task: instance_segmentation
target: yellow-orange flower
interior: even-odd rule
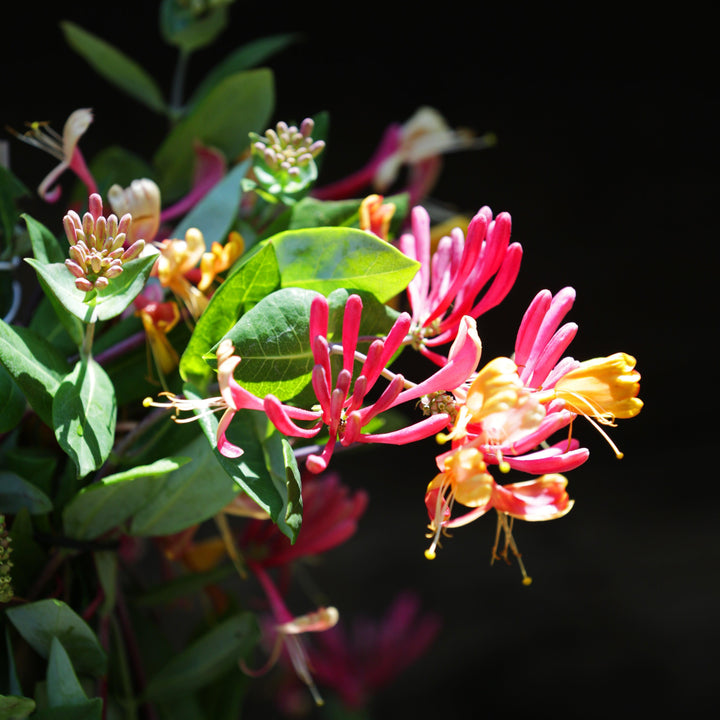
[[[596,358],[582,362],[578,367],[564,375],[558,380],[554,388],[554,396],[564,401],[567,408],[576,413],[591,417],[604,424],[612,424],[616,418],[631,418],[638,414],[644,403],[638,398],[640,374],[635,368],[636,359],[622,351],[606,357]]]
[[[384,196],[377,194],[373,194],[364,198],[359,209],[359,224],[361,229],[373,233],[384,240],[388,240],[391,221],[395,211],[396,207],[393,203],[384,202]]]
[[[161,303],[150,302],[135,312],[142,321],[151,351],[159,372],[163,375],[168,374],[179,365],[179,355],[166,336],[177,324],[180,318],[180,312],[177,303],[170,301]]]
[[[235,231],[230,231],[227,242],[223,245],[217,242],[213,242],[210,251],[204,252],[200,260],[201,278],[198,284],[198,289],[204,292],[209,288],[219,273],[223,272],[232,266],[235,261],[241,256],[244,250],[244,241],[241,235]]]

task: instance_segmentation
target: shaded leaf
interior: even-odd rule
[[[227,8],[222,5],[216,8],[211,7],[200,15],[191,7],[172,0],[163,0],[160,6],[160,27],[163,37],[167,43],[175,46],[186,52],[194,51],[211,43],[226,27],[228,18]]]
[[[87,697],[78,680],[69,657],[58,637],[52,637],[48,661],[47,678],[47,687],[48,703],[50,707],[55,707],[69,705],[78,705],[86,701]]]
[[[82,477],[101,466],[110,454],[114,441],[117,410],[117,402],[113,385],[103,368],[93,359],[78,361],[73,370],[58,387],[53,403],[52,418],[57,441],[75,463],[78,477]]]
[[[152,76],[145,71],[138,63],[107,42],[70,21],[62,21],[60,26],[68,43],[95,71],[129,95],[144,104],[152,110],[159,113],[166,113],[166,104],[160,90]]]
[[[3,365],[0,365],[0,433],[8,432],[18,425],[24,413],[26,406],[26,401],[22,392]]]
[[[0,695],[0,720],[22,720],[30,715],[34,711],[36,706],[35,701],[29,698],[13,696]]]
[[[43,514],[52,511],[52,503],[45,493],[32,484],[14,473],[0,470],[0,513],[15,514],[24,508],[31,514]]]
[[[56,637],[62,644],[77,671],[95,676],[103,675],[107,669],[107,658],[95,635],[86,622],[62,601],[54,599],[46,599],[9,608],[4,612],[23,638],[44,658],[49,658],[53,638]]]
[[[145,466],[135,467],[129,470],[105,477],[100,481],[85,487],[67,504],[63,512],[63,523],[66,534],[70,537],[81,539],[93,539],[124,522],[149,502],[162,486],[163,478],[189,461],[189,458],[174,457],[162,459]]]
[[[259,631],[255,617],[252,613],[246,612],[234,616],[218,624],[184,650],[170,660],[148,683],[144,697],[151,700],[181,694],[186,694],[206,685],[222,675],[246,656],[258,641]]]

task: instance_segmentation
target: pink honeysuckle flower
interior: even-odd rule
[[[97,193],[97,185],[78,146],[78,141],[87,130],[93,119],[92,111],[88,108],[75,110],[65,122],[62,135],[53,130],[47,122],[37,122],[27,123],[29,130],[22,134],[12,132],[21,140],[48,153],[61,162],[43,179],[38,188],[38,195],[48,202],[56,202],[61,197],[61,189],[55,183],[65,170],[71,169],[86,186],[89,195]]]
[[[414,347],[438,365],[444,362],[444,357],[430,349],[454,340],[459,321],[465,316],[478,317],[501,302],[513,286],[518,273],[523,251],[519,243],[510,243],[511,219],[509,214],[503,212],[493,219],[492,212],[488,207],[481,208],[469,223],[466,237],[458,227],[439,241],[436,252],[431,257],[431,238],[429,213],[421,206],[415,206],[411,214],[411,231],[402,235],[399,240],[399,247],[402,252],[422,265],[408,286],[407,291],[412,314],[411,334]]]
[[[435,109],[422,106],[405,124],[394,123],[387,127],[376,150],[365,166],[343,179],[313,190],[312,195],[319,199],[334,200],[345,199],[361,195],[370,187],[380,193],[387,191],[399,177],[402,167],[409,167],[409,176],[404,191],[409,192],[412,204],[420,202],[435,184],[441,168],[441,155],[460,150],[488,148],[494,144],[496,138],[490,133],[477,138],[468,130],[453,130]]]
[[[405,312],[399,316],[385,339],[376,339],[370,345],[367,356],[355,357],[363,303],[358,295],[351,295],[346,304],[343,321],[342,346],[330,346],[327,338],[329,306],[327,300],[320,295],[312,300],[310,316],[310,339],[315,362],[312,374],[312,384],[320,409],[306,412],[306,419],[314,423],[309,429],[298,426],[293,420],[298,418],[297,410],[284,405],[273,395],[267,395],[264,400],[265,412],[278,429],[286,435],[307,438],[315,437],[325,425],[330,437],[321,454],[308,455],[306,467],[316,473],[325,470],[338,440],[345,447],[357,442],[366,443],[404,444],[427,438],[448,425],[449,415],[439,413],[397,431],[375,434],[362,432],[362,428],[376,415],[407,401],[416,400],[429,393],[447,391],[462,384],[476,370],[481,347],[473,318],[468,318],[461,323],[462,330],[450,351],[446,365],[424,381],[416,385],[405,381],[402,375],[392,373],[385,368],[405,340],[410,324],[410,316]],[[390,380],[386,389],[374,403],[363,407],[366,396],[382,374]],[[333,352],[342,353],[343,366],[333,384],[330,357]],[[362,366],[353,384],[353,372],[356,359],[362,360]]]
[[[410,592],[403,592],[395,598],[382,618],[378,620],[362,617],[356,618],[352,624],[344,624],[341,619],[336,626],[321,634],[314,636],[306,648],[317,684],[334,690],[348,709],[358,709],[364,707],[376,691],[388,685],[411,664],[427,652],[441,629],[441,620],[433,614],[422,612],[417,596]]]

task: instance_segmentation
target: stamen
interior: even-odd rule
[[[495,540],[491,553],[491,566],[495,560],[502,558],[508,565],[510,561],[507,556],[509,549],[516,558],[523,577],[522,584],[528,586],[532,583],[532,579],[527,573],[522,558],[512,534],[512,526],[515,518],[510,517],[509,523],[507,514],[502,512],[498,511],[498,515]],[[505,544],[502,552],[498,556],[497,549],[501,530],[504,532]]]

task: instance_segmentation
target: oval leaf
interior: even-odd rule
[[[0,471],[0,513],[10,514],[14,515],[23,508],[27,509],[30,514],[43,514],[52,511],[52,503],[45,493],[29,482],[12,472]]]
[[[109,455],[114,443],[117,405],[114,387],[103,368],[91,358],[86,361],[79,361],[72,372],[61,383],[55,395],[52,408],[52,419],[57,441],[72,459],[76,466],[78,477],[83,477],[103,464]]]
[[[287,231],[273,237],[269,241],[275,249],[283,287],[299,287],[327,294],[338,288],[370,292],[381,302],[386,302],[405,289],[421,265],[405,255],[393,246],[371,233],[352,228],[336,227],[321,227]]]
[[[77,671],[97,676],[103,675],[107,670],[107,658],[95,635],[86,622],[65,603],[54,599],[47,599],[8,608],[5,613],[22,637],[44,658],[49,658],[53,638],[58,637]]]
[[[166,113],[166,105],[161,92],[155,81],[139,64],[105,41],[69,21],[62,21],[60,26],[69,45],[91,65],[96,72],[128,94],[143,103],[152,110],[159,113]]]
[[[67,652],[58,638],[54,636],[51,641],[47,673],[47,686],[48,706],[53,707],[60,707],[68,705],[79,705],[86,701],[87,697],[76,675]]]
[[[105,477],[99,482],[83,488],[65,508],[63,512],[63,521],[66,534],[70,537],[84,540],[93,539],[124,522],[149,502],[161,487],[163,478],[189,461],[189,458],[174,457],[162,459],[150,464]]]
[[[0,720],[23,720],[27,717],[34,711],[36,706],[35,701],[29,698],[7,695],[0,695]]]

